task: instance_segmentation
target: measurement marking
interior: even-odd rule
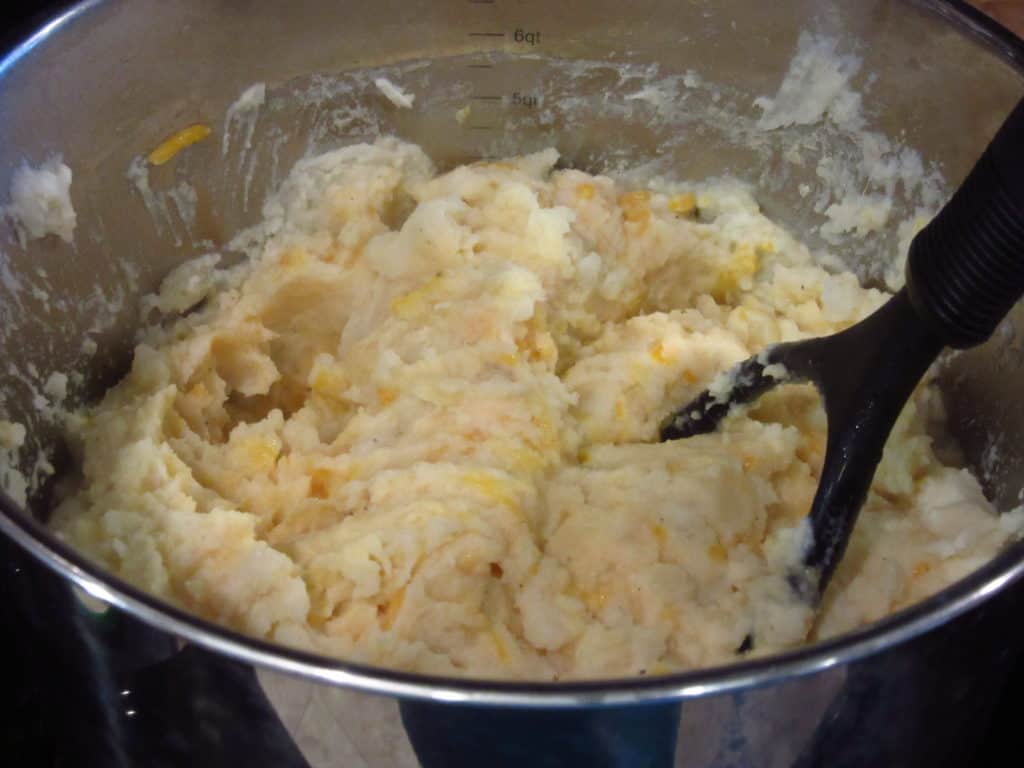
[[[489,64],[469,64],[467,67],[477,69],[491,69],[495,65]]]
[[[502,32],[471,32],[467,34],[471,37],[504,37],[506,33]]]
[[[489,101],[501,101],[503,97],[501,96],[490,96],[486,95],[484,96],[473,96],[470,98],[474,100]]]

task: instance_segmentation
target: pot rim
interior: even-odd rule
[[[872,624],[839,637],[762,658],[661,676],[558,682],[533,681],[519,682],[424,675],[355,663],[287,647],[248,636],[190,614],[143,591],[105,571],[74,550],[0,491],[0,530],[41,563],[94,597],[159,629],[239,661],[325,683],[381,695],[440,702],[491,706],[560,708],[641,704],[683,700],[774,684],[852,663],[923,634],[978,606],[992,596],[1024,578],[1024,540],[1019,541],[984,566],[931,597]],[[941,16],[964,34],[972,36],[1024,75],[1024,41],[962,0],[908,0]],[[48,22],[0,59],[0,78],[38,45],[106,0],[83,0]]]

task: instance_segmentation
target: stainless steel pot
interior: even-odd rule
[[[51,371],[74,371],[72,401],[87,400],[115,380],[129,359],[139,297],[182,260],[224,246],[233,233],[258,219],[261,200],[301,154],[388,132],[420,142],[441,164],[556,144],[570,164],[593,169],[652,161],[679,177],[730,174],[759,183],[771,214],[811,237],[820,217],[798,186],[818,184],[813,165],[786,165],[779,158],[795,141],[808,153],[849,154],[849,138],[812,125],[751,141],[754,96],[774,93],[803,31],[811,30],[864,60],[858,77],[870,127],[918,149],[953,185],[962,177],[1020,93],[1024,43],[960,3],[820,0],[647,2],[498,0],[336,2],[89,0],[47,25],[0,62],[0,190],[18,164],[60,153],[76,174],[71,194],[80,218],[74,246],[49,238],[21,247],[12,228],[0,234],[0,343],[7,366],[0,373],[2,413],[31,427],[23,468],[30,470],[36,450],[46,451],[59,471],[67,463],[57,429],[34,398]],[[58,541],[41,524],[51,483],[43,482],[25,511],[0,494],[0,529],[52,570],[116,609],[111,615],[142,632],[162,659],[179,652],[169,636],[258,668],[263,687],[314,764],[327,764],[398,717],[393,703],[366,694],[402,698],[405,724],[425,764],[455,764],[482,749],[513,764],[531,748],[558,764],[598,763],[704,765],[939,765],[969,754],[993,691],[1021,645],[1024,628],[1012,615],[1024,595],[1024,544],[926,602],[856,633],[794,652],[722,668],[656,678],[553,684],[487,682],[422,677],[323,658],[247,638],[185,614],[104,573]],[[950,361],[942,381],[954,431],[1001,509],[1017,504],[1024,478],[1024,369],[1019,308],[988,346]],[[215,134],[166,165],[126,179],[131,162],[189,123],[209,123]],[[702,76],[679,109],[631,104],[640,87],[690,71]],[[871,253],[891,254],[893,237],[844,240],[835,248],[872,280],[882,269]],[[378,74],[399,80],[418,94],[414,110],[396,110],[371,88]],[[255,114],[227,108],[254,81],[267,83],[267,103]],[[387,757],[395,765],[412,758],[404,746]],[[86,620],[74,630],[104,642]],[[99,354],[83,354],[84,337],[97,341]],[[915,205],[909,194],[896,205],[904,214]]]

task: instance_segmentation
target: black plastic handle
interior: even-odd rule
[[[906,285],[913,307],[948,347],[965,348],[984,342],[1024,292],[1024,104],[1023,100],[1013,110],[963,184],[939,213],[914,239],[911,245],[906,272]]]

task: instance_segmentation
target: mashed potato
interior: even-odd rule
[[[129,375],[96,406],[71,421],[82,470],[81,485],[56,509],[53,524],[67,540],[131,582],[198,614],[257,636],[353,660],[423,672],[540,679],[651,674],[729,661],[750,633],[759,654],[848,630],[922,598],[985,562],[1024,528],[1020,512],[997,517],[968,471],[939,463],[925,429],[942,414],[933,389],[922,385],[898,422],[849,550],[817,617],[793,598],[781,575],[798,552],[823,456],[826,422],[816,394],[809,386],[785,386],[711,435],[657,445],[658,423],[725,368],[767,345],[840,330],[874,310],[887,296],[817,267],[805,247],[760,214],[749,193],[729,185],[635,189],[573,170],[553,171],[556,152],[461,167],[439,176],[419,148],[387,138],[302,161],[267,207],[249,265],[224,272],[211,257],[175,272],[149,307],[194,311],[146,332]]]

